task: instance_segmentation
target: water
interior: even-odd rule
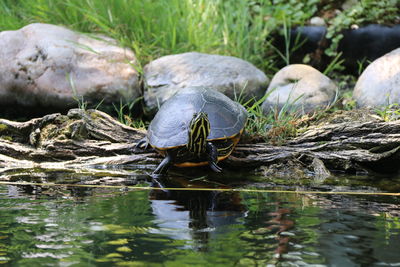
[[[120,187],[94,187],[35,185],[9,185],[1,184],[0,189],[0,263],[9,266],[269,266],[400,266],[400,198],[395,196],[324,194],[302,194],[270,192],[215,191],[137,190]],[[389,184],[400,184],[397,178],[377,179],[365,176],[332,178],[323,182],[271,179],[267,181],[258,177],[245,177],[252,182],[242,183],[244,174],[232,174],[232,179],[210,177],[212,182],[199,179],[190,182],[188,178],[172,177],[163,184],[169,187],[226,188],[229,180],[231,187],[242,188],[327,191],[395,191],[399,189]],[[152,181],[142,176],[121,179],[115,185],[133,184],[149,186]],[[53,181],[62,181],[62,173],[52,173]],[[84,177],[84,181],[90,181],[90,177]],[[65,174],[65,178],[72,174]]]

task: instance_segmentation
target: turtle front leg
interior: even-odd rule
[[[222,170],[222,168],[217,165],[218,157],[218,152],[217,147],[213,144],[209,142],[206,146],[207,150],[207,154],[210,168],[214,171],[217,172],[221,172]]]
[[[166,156],[161,162],[153,173],[153,175],[165,175],[167,172],[171,164],[172,161],[172,157],[168,152]]]

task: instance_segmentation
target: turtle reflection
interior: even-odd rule
[[[237,192],[212,191],[162,190],[152,190],[149,196],[153,213],[156,218],[154,222],[158,225],[158,229],[154,229],[154,233],[164,234],[175,240],[186,240],[185,248],[194,248],[200,251],[206,251],[208,242],[221,234],[226,234],[237,225],[243,225],[247,212],[246,208],[241,202],[241,195]],[[175,187],[185,185],[187,186],[187,180],[176,178],[171,178],[163,184],[166,187]],[[190,186],[205,187],[210,187],[206,184],[197,183]]]

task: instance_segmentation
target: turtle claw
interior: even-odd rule
[[[134,148],[136,149],[134,150],[139,150],[137,149],[143,150],[147,150],[149,145],[149,143],[147,137],[144,138],[138,141]]]
[[[222,172],[222,168],[218,166],[215,162],[211,162],[213,163],[210,163],[210,168],[215,172]]]
[[[152,175],[152,177],[156,177],[158,178],[166,175],[169,167],[170,167],[172,158],[170,154],[167,154],[167,155],[158,166],[154,171]]]
[[[154,172],[150,175],[153,180],[159,180],[167,176],[168,175],[164,174],[155,173]]]
[[[209,164],[210,168],[215,172],[221,172],[222,170],[222,168],[217,165],[218,155],[218,151],[216,146],[210,142],[208,143],[207,144],[207,148]]]

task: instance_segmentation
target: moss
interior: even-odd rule
[[[95,120],[100,117],[102,117],[96,112],[90,112],[90,115],[91,119]]]
[[[6,126],[8,125],[2,124],[0,122],[0,132],[7,130],[8,127]]]
[[[82,140],[87,138],[88,134],[85,122],[81,120],[77,120],[79,121],[75,121],[69,125],[68,126],[68,134],[70,135],[66,135],[72,139],[77,140]]]
[[[68,122],[70,120],[68,116],[65,116],[61,115],[63,116],[58,116],[55,121],[55,123],[62,124]]]
[[[10,136],[0,136],[1,139],[9,141],[13,141],[13,138]]]
[[[41,133],[40,139],[42,140],[46,140],[53,139],[57,136],[58,136],[60,132],[60,128],[58,126],[54,125],[47,125],[46,127],[42,128]]]

